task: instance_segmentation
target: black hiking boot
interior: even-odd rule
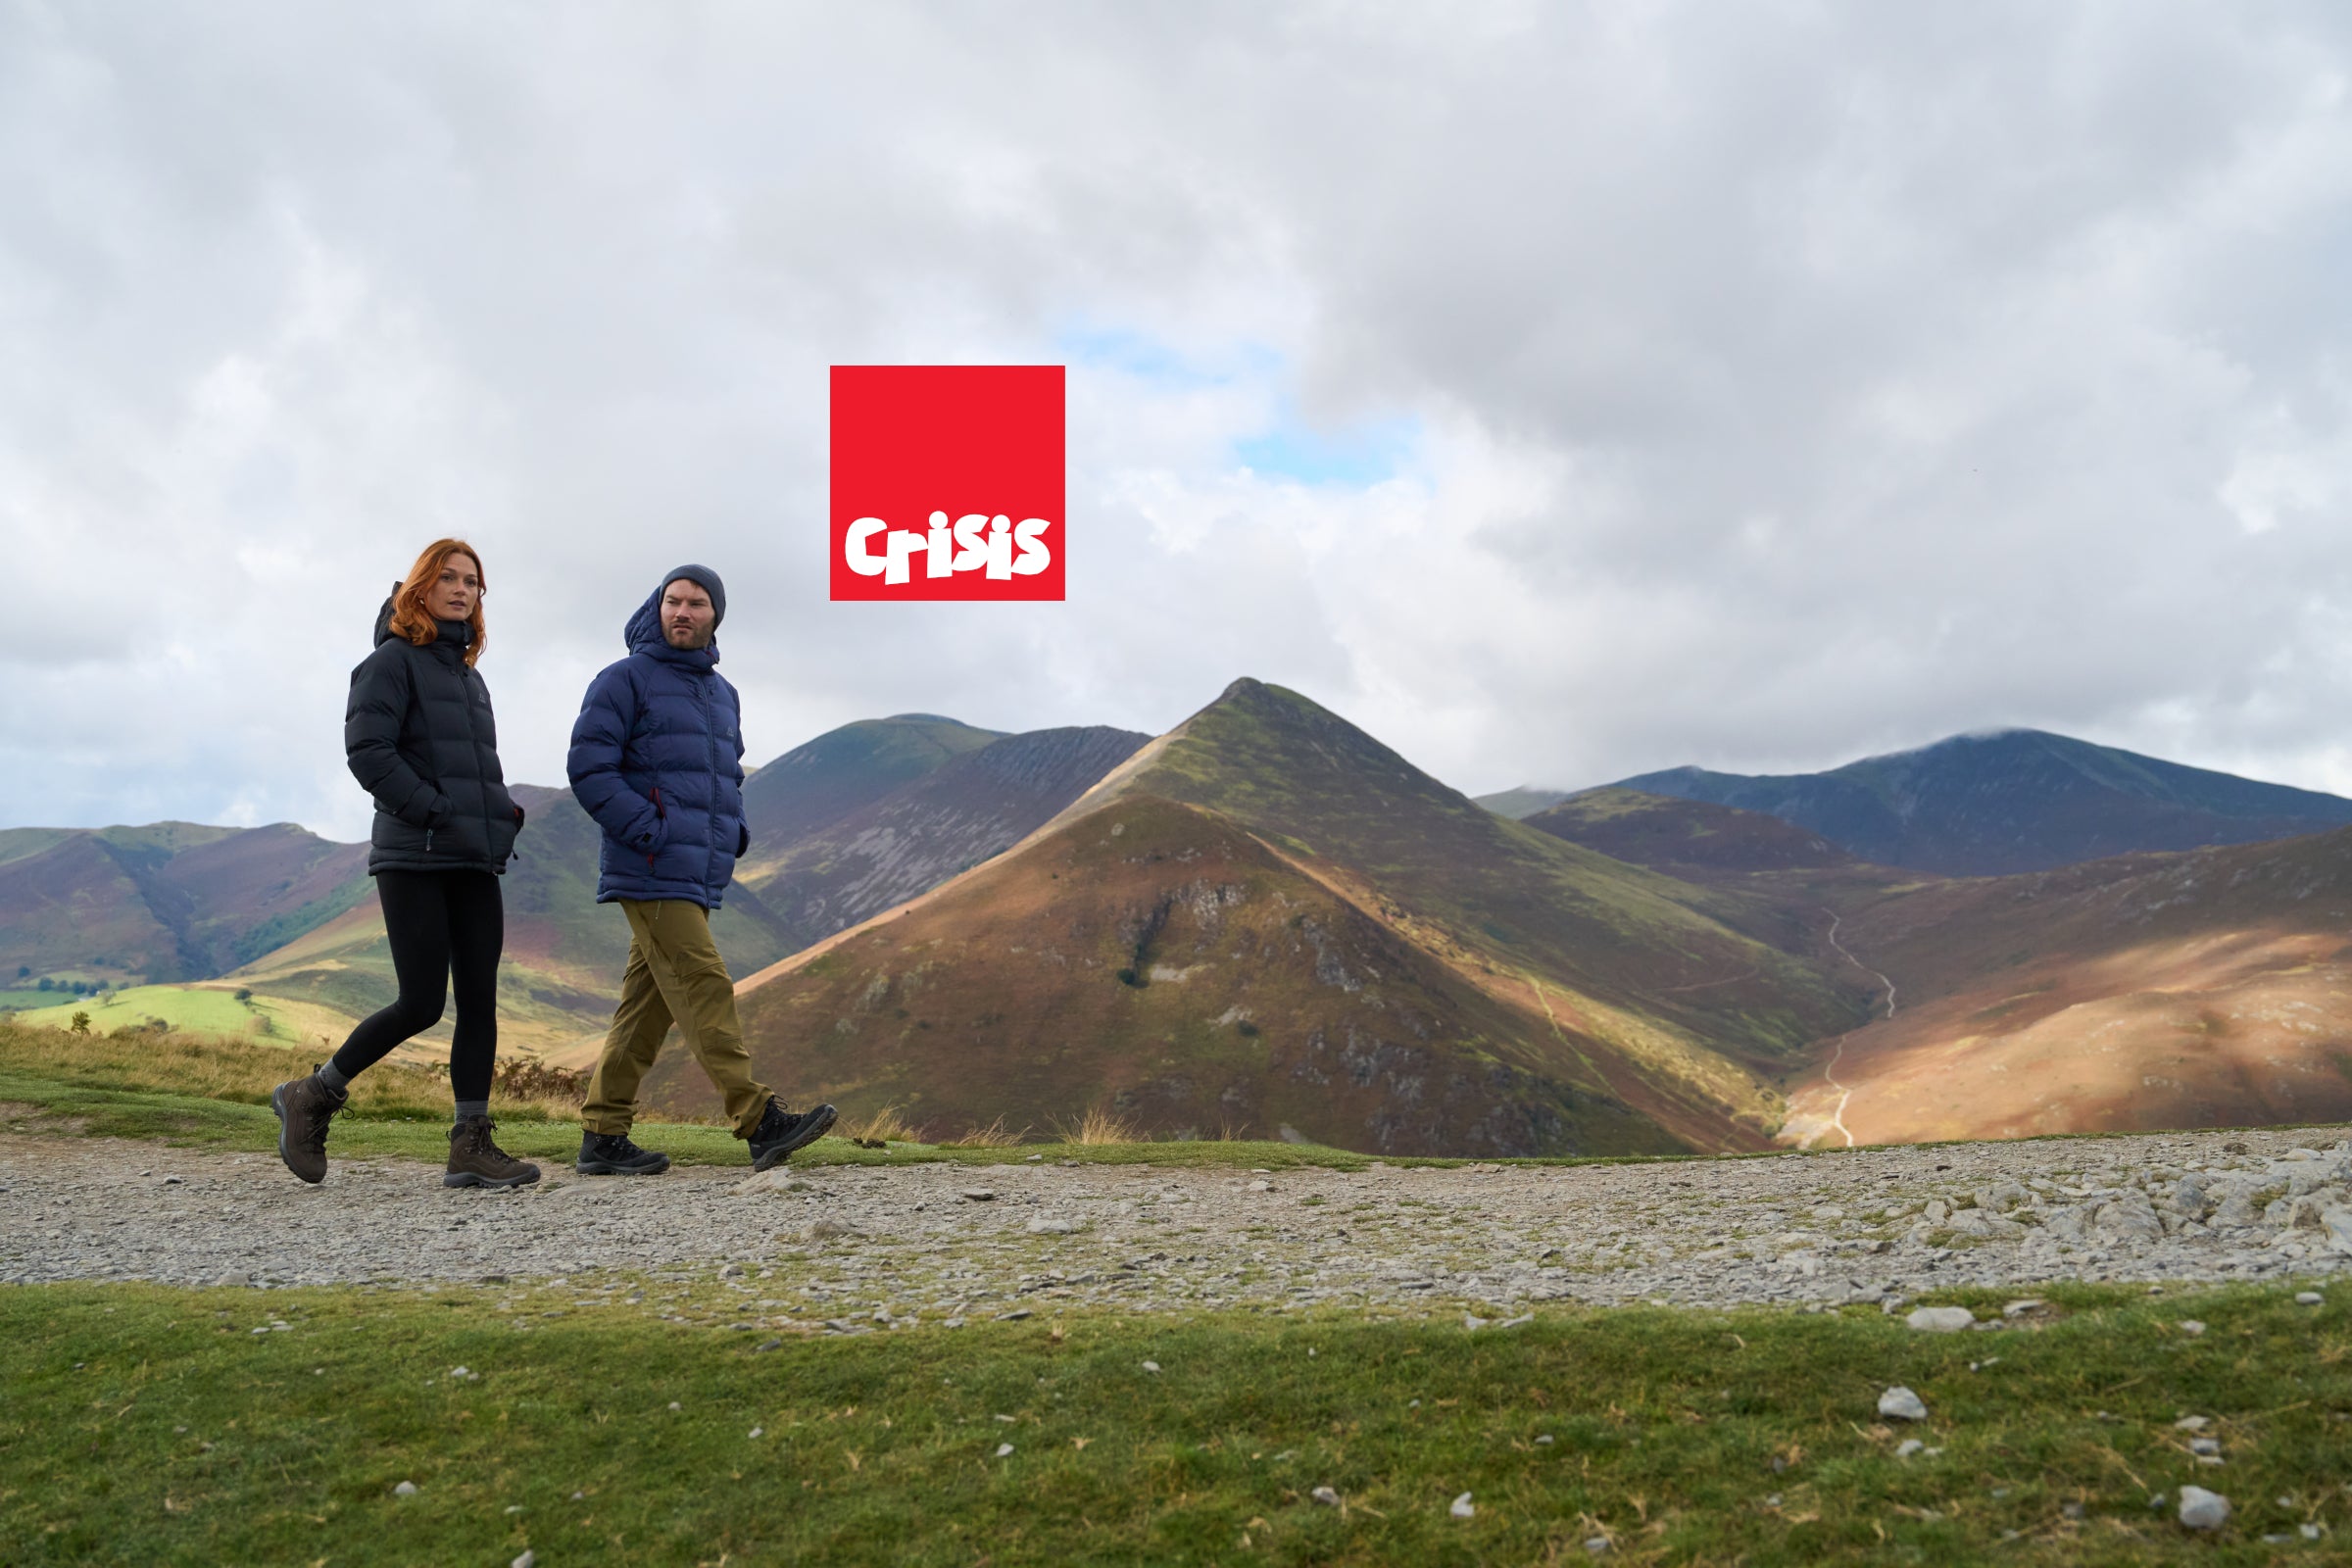
[[[771,1096],[759,1125],[748,1139],[754,1171],[766,1171],[832,1128],[838,1114],[834,1106],[823,1102],[809,1110],[797,1113],[785,1110]]]
[[[319,1184],[328,1169],[324,1148],[330,1118],[345,1105],[348,1094],[337,1094],[318,1077],[315,1074],[280,1084],[272,1092],[270,1104],[281,1123],[277,1149],[288,1170],[307,1183]]]
[[[450,1133],[450,1152],[443,1183],[446,1188],[478,1187],[505,1189],[530,1184],[540,1180],[541,1172],[537,1165],[515,1159],[495,1146],[492,1136],[495,1123],[486,1115],[466,1116],[453,1126]]]
[[[580,1151],[575,1162],[575,1170],[581,1174],[636,1175],[661,1173],[668,1168],[671,1159],[664,1153],[646,1150],[634,1144],[626,1134],[601,1134],[584,1130]]]

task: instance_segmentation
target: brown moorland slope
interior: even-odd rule
[[[1381,928],[1432,993],[1460,998],[1444,1026],[1514,1071],[1534,1072],[1650,1121],[1689,1148],[1761,1147],[1782,1110],[1769,1080],[1802,1065],[1807,1044],[1861,1017],[1867,994],[1734,929],[1713,910],[1738,901],[1609,859],[1488,812],[1297,693],[1244,680],[1184,724],[1144,748],[1020,847],[930,894],[743,983],[756,1054],[777,1080],[858,1101],[865,1088],[835,1092],[822,1074],[867,1082],[817,1036],[865,1037],[838,984],[888,991],[899,979],[868,961],[871,940],[921,928],[944,945],[920,983],[939,1010],[927,1027],[970,1033],[960,1021],[1006,1012],[981,1001],[1002,987],[984,959],[1005,907],[1045,898],[1038,920],[1071,932],[1098,928],[1097,892],[1071,877],[1109,874],[1092,861],[1065,872],[1038,858],[1069,833],[1102,832],[1136,801],[1161,811],[1179,795],[1221,831],[1243,835],[1326,902]],[[1075,968],[1045,1011],[1013,1014],[1064,1041],[1063,1020],[1080,1017],[1106,1031],[1064,1045],[1045,1115],[1073,1115],[1097,1087],[1148,1106],[1142,1086],[1123,1079],[1148,1054],[1167,1054],[1168,1034],[1126,998],[1108,1014],[1089,988],[1153,989],[1150,964],[1130,960]],[[1250,1005],[1266,1043],[1250,1070],[1261,1076],[1328,1022],[1302,1004],[1271,1010],[1234,1000],[1205,1015]],[[898,1076],[886,1098],[923,1094],[926,1116],[984,1119],[963,1076],[944,1078]],[[1302,1109],[1281,1119],[1349,1147],[1398,1147],[1394,1126]],[[1229,953],[1220,985],[1250,982],[1283,994],[1277,944]],[[1261,1117],[1280,1095],[1233,1081],[1231,1102]],[[1460,1124],[1428,1121],[1420,1137],[1460,1137]],[[822,993],[787,1019],[785,995]],[[681,1067],[665,1082],[673,1093],[698,1094]],[[938,1074],[944,1059],[924,1054],[922,1074]],[[1099,1067],[1073,1061],[1072,1050],[1102,1057]],[[1588,1136],[1564,1126],[1558,1148]]]
[[[365,847],[331,843],[288,822],[245,830],[160,822],[142,827],[56,832],[44,846],[37,841],[48,830],[25,830],[17,841],[31,852],[0,862],[0,956],[38,974],[71,973],[128,982],[183,980],[217,975],[350,908],[365,871]]]
[[[1688,879],[1707,879],[1730,873],[1839,866],[1857,863],[1854,857],[1811,831],[1766,813],[1609,786],[1580,792],[1552,806],[1519,817],[1526,825],[1618,859]]]
[[[1839,947],[1893,989],[1893,1013],[1826,1046],[1822,1070],[1792,1094],[1788,1140],[1872,1143],[2352,1119],[2352,829],[2299,839],[2171,854],[2133,855],[2033,874],[1952,881],[1916,877],[1877,884],[1793,873],[1775,879],[1792,906],[1818,900],[1837,910]]]
[[[893,1104],[936,1136],[997,1121],[1041,1132],[1105,1107],[1150,1134],[1281,1136],[1394,1153],[1664,1152],[1684,1145],[1612,1094],[1572,1044],[1501,1002],[1214,812],[1133,793],[1063,825],[889,917],[867,923],[742,990],[744,1023],[761,1070],[787,1099],[830,1098],[855,1113]],[[703,1111],[711,1091],[682,1051],[660,1062],[646,1087],[650,1104]]]
[[[822,939],[910,899],[1011,847],[1050,819],[1151,738],[1142,734],[1102,726],[1046,729],[1011,735],[964,752],[872,802],[791,843],[744,878],[782,921],[793,950]]]
[[[1802,1060],[1809,1044],[1864,1015],[1868,990],[1739,929],[1756,913],[1740,898],[1634,866],[1488,811],[1366,733],[1297,693],[1246,678],[1111,775],[1073,809],[1088,809],[1132,788],[1202,806],[1241,823],[1293,856],[1301,867],[1473,969],[1521,986],[1531,1009],[1557,1008],[1562,999],[1591,1015],[1614,1014],[1628,1021],[1635,1054],[1652,1054],[1664,1078],[1685,1078],[1700,1098],[1755,1111],[1761,1083]],[[1739,1088],[1725,1070],[1753,1081]]]

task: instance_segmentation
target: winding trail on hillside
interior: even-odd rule
[[[1835,1075],[1850,1031],[1838,1037],[1833,1054],[1823,1068],[1825,1081],[1840,1095],[1829,1126],[1842,1136],[1847,1148],[1855,1147],[1855,1139],[1842,1120],[1854,1089],[1839,1082]],[[1825,907],[1822,912],[1829,914],[1832,920],[1826,936],[1830,946],[1850,963],[1875,977],[1886,989],[1886,1018],[1891,1019],[1896,1013],[1896,988],[1889,977],[1863,963],[1839,942],[1837,934],[1842,918],[1834,911]],[[1813,1140],[1809,1138],[1804,1146],[1809,1148]]]

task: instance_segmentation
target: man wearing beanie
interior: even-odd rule
[[[717,674],[714,634],[727,607],[723,582],[710,567],[689,564],[673,569],[626,623],[627,657],[604,668],[590,685],[571,737],[567,765],[573,795],[603,830],[598,902],[620,904],[633,936],[618,1007],[589,1087],[576,1170],[585,1174],[651,1174],[667,1168],[668,1157],[631,1142],[637,1091],[673,1021],[717,1090],[757,1170],[766,1170],[825,1132],[836,1118],[830,1103],[795,1114],[755,1080],[738,1020],[731,977],[710,934],[710,920],[750,839],[743,811],[739,698],[732,684]]]

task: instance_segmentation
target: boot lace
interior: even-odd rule
[[[299,1142],[300,1148],[322,1155],[331,1116],[340,1106],[323,1095],[314,1096],[315,1102]]]

